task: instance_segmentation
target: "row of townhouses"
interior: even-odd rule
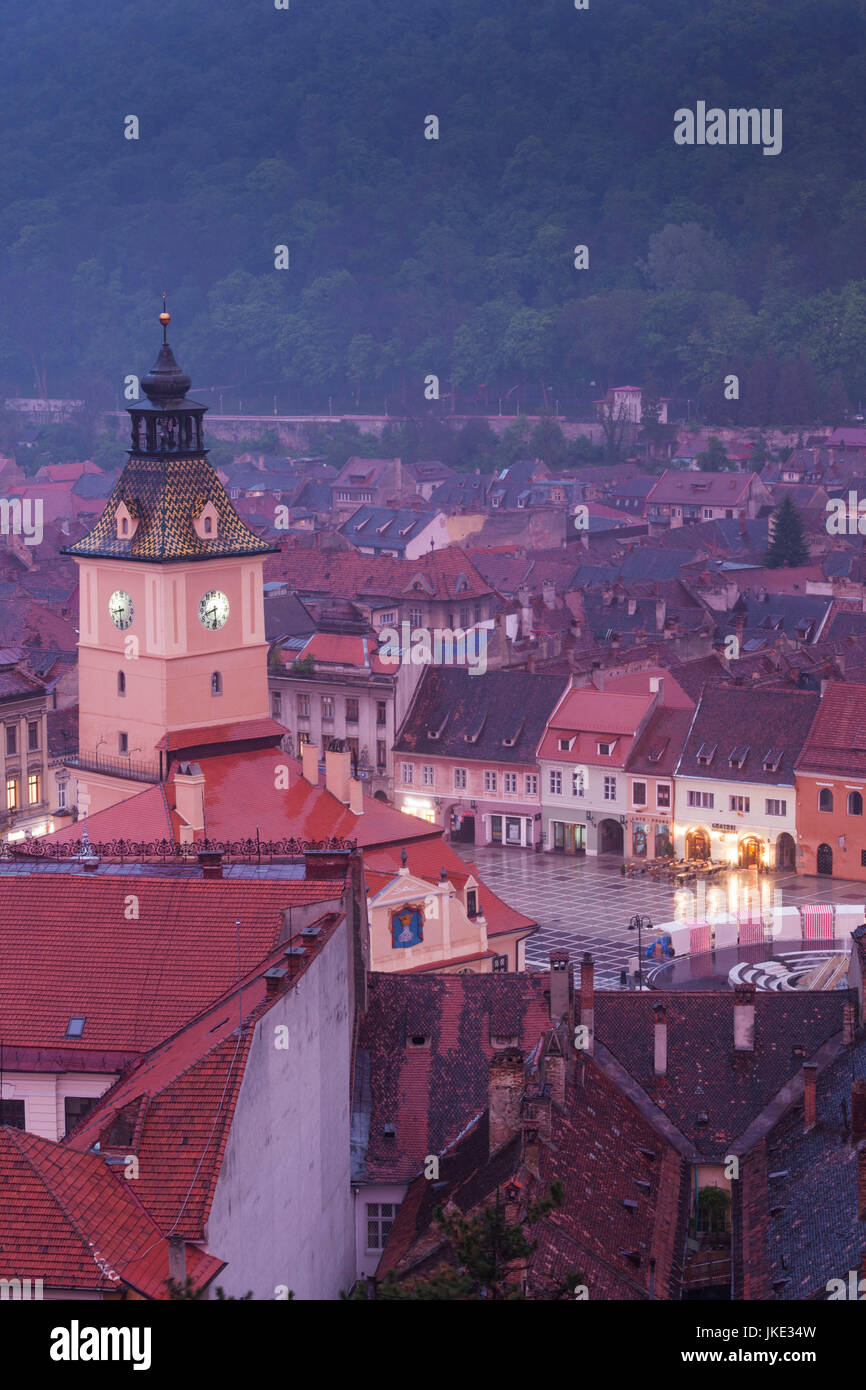
[[[594,682],[584,685],[552,675],[504,672],[473,676],[466,670],[430,667],[424,672],[394,745],[395,801],[402,810],[444,827],[455,841],[505,845],[568,854],[613,854],[641,860],[668,856],[866,880],[866,828],[862,814],[866,792],[866,687],[834,681],[818,692],[707,687],[695,702],[666,670],[651,668],[615,676],[594,672]]]

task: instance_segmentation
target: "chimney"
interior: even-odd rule
[[[349,790],[349,784],[351,777],[351,754],[348,750],[340,751],[330,749],[325,752],[325,780],[327,790],[339,801],[344,804],[348,804],[350,799]]]
[[[318,786],[319,780],[319,746],[312,743],[303,744],[302,753],[302,774],[305,780],[313,786]]]
[[[657,598],[655,602],[655,615],[656,631],[663,631],[665,623],[666,613],[666,602],[664,598]]]
[[[843,1046],[848,1047],[853,1046],[855,1039],[855,1008],[853,1002],[849,1001],[843,1005]]]
[[[542,595],[545,608],[551,610],[555,608],[555,588],[554,583],[550,580],[544,580],[542,584]]]
[[[656,1004],[654,1008],[655,1021],[654,1028],[654,1072],[656,1076],[665,1076],[667,1071],[667,1012],[664,1005]]]
[[[565,1104],[565,1097],[567,1062],[567,1052],[563,1049],[560,1029],[551,1035],[544,1061],[544,1080],[549,1089],[550,1100],[563,1108]],[[570,1047],[573,1033],[569,1032],[568,1037],[564,1040],[566,1050]]]
[[[858,1144],[866,1138],[866,1080],[856,1080],[852,1083],[851,1094],[851,1140],[853,1144]]]
[[[657,694],[656,707],[658,708],[663,706],[665,702],[665,697],[664,676],[650,677],[650,693]]]
[[[804,1078],[804,1131],[808,1131],[814,1128],[817,1120],[817,1065],[813,1063],[804,1063],[802,1070]],[[852,1115],[852,1133],[853,1131],[853,1113]]]
[[[592,955],[588,952],[583,955],[580,973],[580,1022],[588,1029],[588,1037],[586,1050],[591,1056],[594,1050],[594,965]]]
[[[517,1134],[521,1126],[521,1103],[524,1087],[524,1061],[522,1052],[517,1048],[507,1048],[493,1057],[490,1066],[488,1084],[489,1128],[489,1150],[491,1154]]]
[[[755,1013],[755,987],[748,985],[736,986],[734,993],[734,1051],[754,1051]]]
[[[223,875],[222,855],[221,851],[199,851],[197,855],[198,863],[204,879],[222,879]]]
[[[204,830],[204,795],[205,779],[198,762],[180,764],[174,776],[175,802],[175,809],[185,824],[181,826],[181,841],[191,843],[195,832]],[[183,834],[184,830],[190,832],[187,841]]]
[[[182,1236],[174,1235],[169,1237],[168,1272],[169,1278],[184,1286],[187,1278],[186,1257],[186,1242]]]
[[[362,815],[364,812],[363,799],[363,784],[358,778],[350,778],[349,783],[349,803],[351,812],[356,815]]]
[[[629,616],[633,616],[637,610],[637,599],[634,597],[629,597],[627,603],[627,611]]]
[[[605,676],[598,663],[594,662],[590,674],[590,678],[593,686],[600,691],[604,691],[605,681]]]
[[[563,949],[555,949],[550,952],[550,1020],[553,1027],[562,1021],[569,1022],[573,1015],[573,1005],[574,987],[573,974],[568,951]]]

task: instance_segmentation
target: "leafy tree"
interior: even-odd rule
[[[399,1281],[391,1270],[379,1288],[377,1297],[390,1300],[413,1301],[457,1300],[462,1301],[521,1301],[524,1296],[521,1290],[508,1279],[516,1261],[526,1262],[537,1244],[526,1236],[523,1227],[507,1221],[504,1206],[498,1198],[470,1217],[438,1207],[433,1218],[447,1240],[456,1264],[444,1262],[429,1274]],[[545,1196],[533,1203],[528,1212],[528,1220],[532,1224],[564,1202],[564,1189],[560,1181],[553,1181]]]
[[[734,470],[735,464],[728,458],[723,444],[718,436],[711,435],[708,439],[706,449],[697,455],[697,461],[701,470],[715,472]]]
[[[172,1278],[166,1280],[169,1300],[181,1300],[204,1301],[207,1296],[206,1289],[194,1285],[192,1277],[188,1275],[183,1284]],[[239,1298],[234,1295],[227,1295],[221,1285],[217,1287],[215,1291],[217,1301],[245,1301],[252,1300],[253,1295],[251,1290]],[[293,1291],[289,1291],[287,1301],[294,1298]]]
[[[772,538],[765,556],[765,563],[768,568],[794,567],[806,564],[809,560],[809,550],[805,537],[802,519],[789,494],[786,494],[774,517]]]

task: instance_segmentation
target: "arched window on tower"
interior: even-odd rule
[[[858,791],[851,791],[848,797],[848,814],[854,816],[862,816],[863,812],[863,799],[862,794]]]
[[[129,522],[127,517],[122,517],[120,521],[120,533],[121,537],[127,537],[129,533]]]
[[[118,696],[125,696],[126,692],[126,673],[122,670],[117,671],[117,692]]]
[[[211,681],[211,691],[212,695],[217,696],[223,694],[222,677],[219,671],[212,672]]]
[[[832,791],[828,788],[822,788],[819,793],[819,797],[818,808],[820,812],[832,812],[834,804]]]
[[[204,533],[208,535],[212,534],[213,527],[212,524],[212,518],[208,515],[203,516],[203,527]]]

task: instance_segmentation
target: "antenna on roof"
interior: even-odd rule
[[[243,1021],[242,998],[241,971],[241,964],[240,919],[236,919],[237,954],[238,970],[238,986],[239,1008],[239,1031],[242,1027]]]

